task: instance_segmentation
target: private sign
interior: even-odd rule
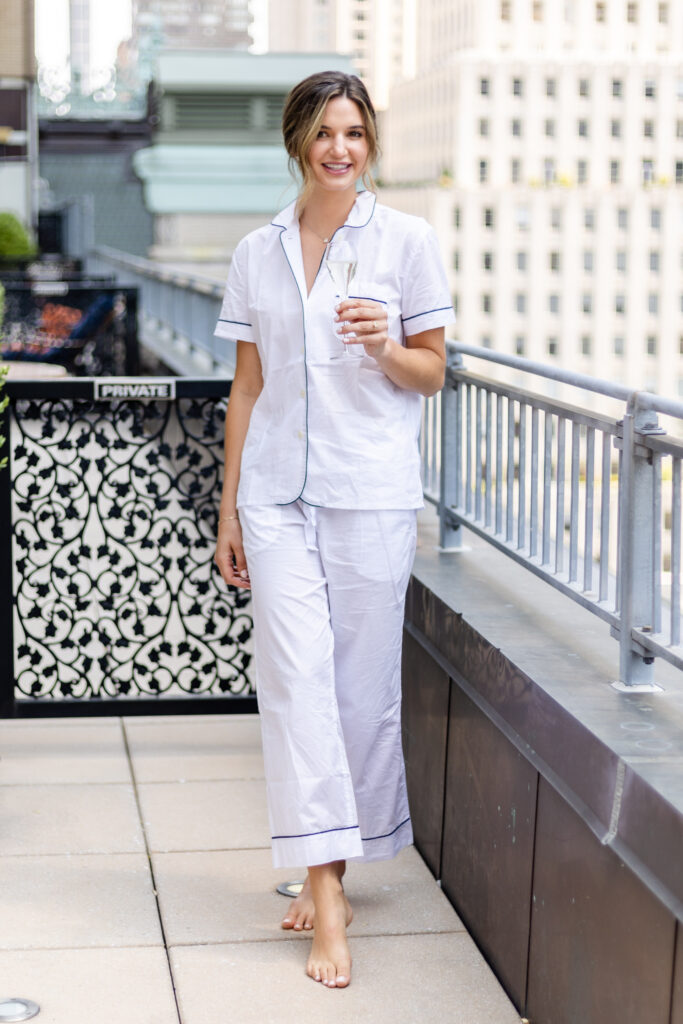
[[[113,379],[103,381],[97,379],[94,383],[94,396],[95,400],[111,401],[125,399],[151,399],[174,400],[176,396],[174,380],[157,380],[147,379],[143,382],[139,381],[125,381]]]

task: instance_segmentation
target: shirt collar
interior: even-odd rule
[[[353,206],[343,226],[355,228],[364,227],[373,217],[377,197],[373,192],[365,190],[358,193]],[[272,220],[271,224],[284,230],[298,229],[298,219],[296,213],[296,201],[293,201]]]

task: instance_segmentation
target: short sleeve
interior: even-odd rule
[[[402,318],[403,329],[406,336],[414,335],[433,328],[442,327],[455,323],[455,316],[436,236],[432,228],[426,222],[422,221],[424,228],[409,254],[403,274],[402,301]]]
[[[244,238],[234,251],[231,261],[221,309],[214,333],[219,338],[249,341],[255,341],[253,326],[249,313],[248,300],[248,242]]]

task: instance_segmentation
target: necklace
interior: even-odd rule
[[[330,243],[332,237],[324,237],[319,234],[306,223],[302,219],[301,223],[308,231],[312,233],[321,241],[326,245]],[[334,232],[331,233],[334,234]]]

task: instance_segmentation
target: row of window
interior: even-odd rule
[[[537,22],[543,22],[545,15],[546,4],[541,0],[532,0],[532,19]],[[627,2],[626,7],[627,22],[631,24],[639,24],[639,4],[635,2]],[[669,2],[658,2],[657,11],[658,22],[665,25],[669,23]],[[595,21],[602,24],[606,21],[606,3],[602,0],[597,0],[594,11]],[[511,20],[512,7],[511,0],[500,0],[500,17],[502,21],[507,22]],[[565,21],[573,21],[573,10],[570,4],[565,4]]]
[[[660,251],[651,249],[647,256],[647,269],[653,273],[659,273],[661,268]],[[524,273],[528,270],[528,252],[521,250],[514,253],[514,263],[517,270]],[[560,274],[562,267],[562,254],[555,251],[548,254],[548,265],[551,272]],[[584,272],[591,274],[594,270],[594,250],[583,250],[582,255],[582,265]],[[618,249],[615,253],[615,268],[620,273],[627,273],[627,251]],[[493,272],[495,268],[495,258],[493,252],[486,251],[481,254],[482,269],[487,272]],[[458,273],[462,268],[462,262],[460,252],[456,251],[453,256],[453,268]]]
[[[594,349],[593,339],[591,335],[584,334],[579,337],[579,350],[583,356],[592,356]],[[659,347],[657,335],[647,335],[644,340],[644,351],[649,356],[657,356]],[[614,356],[623,357],[626,352],[626,339],[621,334],[612,338],[612,349]],[[546,339],[546,353],[550,356],[558,356],[560,352],[560,345],[558,337],[550,335]],[[514,339],[514,350],[516,355],[525,356],[528,350],[526,336],[517,334]],[[482,347],[491,348],[492,344],[491,336],[486,334],[481,336],[479,342]],[[683,356],[683,336],[680,340],[681,353]]]
[[[510,91],[513,96],[520,98],[524,97],[526,85],[523,78],[515,76],[510,79]],[[611,96],[616,99],[623,99],[625,92],[623,78],[611,78]],[[583,98],[591,98],[591,78],[579,78],[577,84],[578,95]],[[643,85],[643,96],[648,99],[655,99],[657,94],[657,87],[655,79],[646,79]],[[492,93],[492,79],[487,76],[481,76],[479,80],[479,95],[490,97]],[[557,95],[557,80],[553,78],[546,78],[544,85],[545,96],[554,99]],[[676,84],[676,95],[679,100],[683,100],[683,78],[678,78]]]
[[[579,138],[590,138],[592,133],[590,121],[584,117],[576,120],[576,133]],[[546,118],[543,122],[543,133],[545,137],[555,138],[557,133],[557,121],[553,118]],[[655,121],[651,119],[643,119],[642,124],[642,134],[644,138],[654,139],[656,134]],[[623,136],[623,122],[619,119],[610,119],[610,137],[620,140]],[[481,117],[478,123],[478,132],[480,137],[487,138],[491,136],[491,120],[487,117]],[[521,138],[523,134],[523,121],[519,118],[511,118],[510,123],[510,134],[514,137]],[[683,119],[679,118],[675,122],[675,137],[683,140]],[[664,134],[669,134],[667,130]]]
[[[544,184],[549,185],[559,183],[556,161],[554,157],[545,157],[543,161],[541,173]],[[640,181],[646,185],[655,183],[655,161],[650,158],[642,158],[640,168]],[[622,161],[618,159],[609,159],[609,180],[611,184],[622,184]],[[478,183],[483,184],[488,184],[490,180],[490,162],[488,158],[481,158],[478,162]],[[522,183],[522,162],[520,158],[512,158],[510,162],[510,181],[514,184]],[[586,184],[588,179],[588,162],[580,159],[577,163],[577,184]],[[683,185],[683,160],[675,160],[673,170],[674,181],[678,185]]]
[[[515,223],[518,230],[529,230],[531,218],[530,206],[521,203],[515,209]],[[490,207],[484,207],[481,212],[483,227],[490,229],[495,229],[496,211]],[[586,207],[583,212],[583,225],[586,230],[594,230],[596,226],[596,217],[594,208]],[[651,230],[660,230],[662,222],[661,209],[652,206],[649,212],[649,222]],[[550,227],[555,230],[560,230],[562,226],[562,208],[553,206],[550,210]],[[621,207],[616,210],[617,227],[621,230],[628,230],[629,212],[626,208]],[[455,229],[461,229],[462,219],[460,207],[455,207],[453,217]]]
[[[594,311],[593,295],[589,291],[581,295],[579,305],[579,311],[584,314],[591,315]],[[514,295],[513,309],[516,313],[525,315],[527,311],[527,293],[519,292]],[[494,314],[494,296],[490,293],[481,293],[481,312],[487,315]],[[647,313],[655,316],[659,314],[659,294],[652,292],[647,295]],[[549,293],[548,298],[548,312],[554,315],[559,315],[561,311],[560,295],[556,293]],[[614,299],[614,313],[621,315],[626,315],[626,296],[619,292]],[[681,296],[681,305],[683,308],[683,296]]]

